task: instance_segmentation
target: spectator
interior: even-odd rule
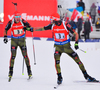
[[[100,28],[100,18],[98,18],[95,25],[97,27],[95,28]]]
[[[72,29],[76,30],[77,27],[75,21],[74,23],[73,19],[68,23],[74,28]],[[72,39],[72,41],[75,41],[75,36],[73,36]]]
[[[96,7],[95,3],[93,3],[90,8],[90,15],[92,19],[92,24],[96,23],[95,22],[96,11]]]
[[[86,18],[86,20],[84,24],[84,33],[85,41],[87,40],[85,39],[89,39],[89,34],[91,30],[91,24],[89,18]]]
[[[83,0],[81,0],[78,2],[79,8],[80,6],[83,7],[83,11],[85,11],[85,2],[84,4]]]
[[[82,25],[83,21],[81,17],[80,19],[79,15],[77,18],[78,20],[77,25],[78,31],[79,39],[81,39],[80,33],[82,29]]]
[[[100,17],[100,5],[98,8],[98,14]]]
[[[96,4],[98,12],[99,17],[100,15],[100,2],[97,2]]]
[[[69,16],[68,18],[67,14],[66,12],[63,18],[64,21],[69,23],[70,21]]]

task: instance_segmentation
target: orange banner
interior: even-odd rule
[[[57,0],[4,0],[4,29],[6,25],[7,25],[8,21],[12,19],[13,18],[13,14],[15,11],[15,7],[12,3],[12,2],[17,3],[17,10],[21,13],[21,17],[29,22],[32,27],[42,27],[48,25],[50,22],[50,17],[53,13],[57,12]],[[50,30],[48,31],[40,31],[36,32],[35,30],[34,34],[34,37],[52,37],[52,31]],[[26,36],[29,37],[31,37],[32,36],[31,32],[27,32]],[[9,29],[8,34],[9,35],[11,35],[11,31]]]

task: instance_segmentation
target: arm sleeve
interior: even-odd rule
[[[7,24],[5,28],[6,32],[7,31],[11,28],[11,21],[12,23],[11,19]]]
[[[31,26],[26,20],[22,19],[22,21],[24,25],[25,26],[30,28]]]
[[[66,24],[66,28],[73,34],[75,31],[71,25],[67,23]]]
[[[45,31],[46,30],[51,30],[52,28],[52,24],[48,24],[50,25],[44,26]]]

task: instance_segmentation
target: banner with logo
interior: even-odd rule
[[[15,11],[15,7],[12,3],[12,2],[17,3],[17,12],[18,10],[21,14],[21,17],[27,21],[28,22],[29,22],[32,27],[42,27],[48,25],[50,22],[50,17],[53,13],[57,12],[57,0],[4,0],[4,24],[3,28],[5,28],[6,24],[7,26],[8,21],[12,19],[13,17],[13,15]],[[48,31],[37,31],[33,32],[34,37],[50,37],[48,38],[52,37],[52,31],[50,30],[46,30]],[[31,37],[32,36],[31,32],[27,31],[26,34],[27,37]],[[8,35],[11,35],[11,30],[9,30],[8,33]]]

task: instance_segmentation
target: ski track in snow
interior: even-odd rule
[[[32,38],[27,38],[26,41],[28,51],[28,55],[29,57],[32,70],[33,77],[32,79],[28,81],[27,79],[28,77],[26,69],[26,67],[24,64],[24,75],[22,75],[22,66],[23,58],[20,49],[18,48],[16,57],[15,62],[14,69],[14,73],[11,82],[8,82],[9,63],[11,53],[10,52],[10,41],[6,44],[3,43],[3,38],[0,38],[0,62],[1,60],[0,65],[0,90],[54,90],[54,86],[56,86],[57,78],[56,74],[55,65],[53,54],[53,46],[54,42],[52,41],[46,41],[45,37],[40,40],[34,40],[34,44],[36,57],[36,65],[34,65],[34,61],[32,43]],[[75,81],[86,81],[83,76],[78,66],[69,56],[64,53],[63,53],[61,57],[61,68],[63,79],[62,85],[57,88],[57,90],[100,90],[100,83],[79,83]],[[95,44],[93,43],[79,43],[79,47],[82,49],[87,51],[87,53],[83,53],[82,51],[78,50],[76,51],[78,54],[86,69],[89,74],[99,80],[100,80],[100,49],[95,49]],[[72,46],[73,48],[74,46],[74,42],[71,42]]]

